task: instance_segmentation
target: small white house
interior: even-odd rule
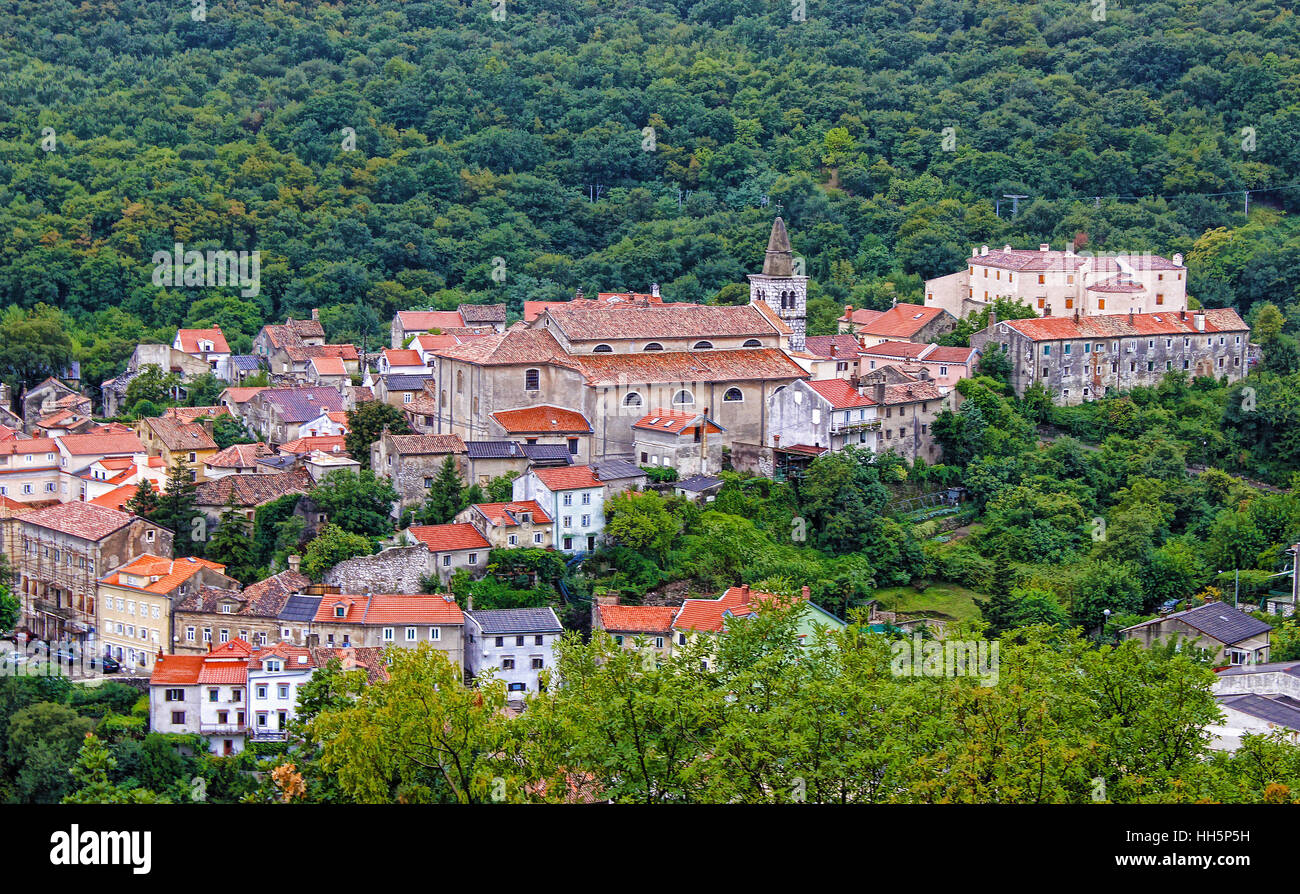
[[[296,715],[299,687],[310,681],[316,667],[309,649],[281,642],[273,646],[254,651],[249,657],[247,686],[249,699],[250,736],[253,741],[265,740],[276,741],[285,739],[288,724]]]
[[[550,468],[535,468],[513,481],[513,497],[515,501],[535,500],[552,520],[552,542],[557,549],[567,553],[580,553],[594,550],[604,530],[603,506],[605,497],[605,486],[591,467],[586,465]]]
[[[465,610],[465,654],[467,669],[475,677],[491,669],[494,678],[506,682],[508,698],[515,700],[540,691],[542,671],[555,667],[554,647],[564,630],[552,608],[535,608],[475,611]]]

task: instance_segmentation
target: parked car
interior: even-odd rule
[[[100,660],[103,673],[117,673],[121,671],[121,665],[117,660],[109,656],[105,656]],[[92,668],[96,665],[92,659]]]

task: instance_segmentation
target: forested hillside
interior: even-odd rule
[[[1093,3],[808,1],[805,16],[788,0],[505,1],[503,20],[488,2],[208,2],[201,17],[190,0],[0,2],[12,29],[0,36],[0,299],[9,309],[0,324],[0,365],[37,331],[66,331],[92,385],[117,373],[139,339],[169,339],[176,325],[221,325],[239,352],[263,322],[319,307],[331,339],[377,342],[395,309],[505,300],[516,313],[525,299],[659,284],[669,299],[743,301],[743,275],[754,270],[778,204],[814,281],[810,331],[827,331],[839,304],[886,306],[891,296],[918,297],[920,278],[957,268],[973,243],[1056,244],[1086,233],[1088,248],[1187,253],[1193,266],[1190,293],[1207,304],[1291,303],[1299,275],[1300,241],[1284,226],[1242,235],[1244,191],[1300,182],[1300,73],[1293,55],[1300,29],[1289,5],[1143,2]],[[261,251],[261,294],[242,300],[236,290],[163,288],[151,283],[152,253],[181,241],[187,248]],[[1251,194],[1252,208],[1289,209],[1300,190],[1277,189]],[[63,314],[37,328],[22,315],[44,303]],[[994,204],[1006,193],[1027,195],[1015,219]]]

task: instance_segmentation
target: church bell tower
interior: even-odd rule
[[[783,219],[778,216],[774,222],[765,254],[762,274],[749,274],[751,303],[761,301],[774,311],[790,328],[789,349],[793,351],[803,351],[805,347],[806,321],[807,276],[795,275],[793,252]]]

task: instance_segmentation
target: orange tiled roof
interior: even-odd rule
[[[590,433],[592,428],[585,416],[580,412],[550,405],[540,405],[529,407],[498,411],[491,414],[492,418],[499,423],[508,434],[568,433]]]
[[[638,606],[600,605],[598,609],[601,625],[606,630],[613,633],[635,633],[662,634],[671,631],[674,616],[679,609],[675,606]]]
[[[514,526],[519,524],[518,516],[522,513],[532,512],[532,520],[536,523],[549,524],[551,519],[538,503],[534,500],[473,504],[473,508],[486,518],[493,526]]]
[[[546,330],[518,329],[471,339],[461,344],[439,349],[432,352],[438,356],[464,361],[480,365],[497,365],[550,364],[573,367],[573,361],[553,335]]]
[[[66,435],[58,439],[64,449],[74,456],[103,454],[133,454],[146,452],[144,445],[135,434],[99,434]]]
[[[573,360],[591,385],[620,385],[654,383],[688,383],[738,381],[755,379],[782,380],[806,378],[808,374],[782,351],[773,347],[727,350],[655,352],[630,354],[605,353],[575,356]]]
[[[138,486],[134,484],[124,484],[89,501],[93,505],[101,506],[120,511],[124,511],[124,506],[134,497],[138,490]]]
[[[322,356],[312,357],[311,363],[316,370],[318,375],[346,375],[347,371],[341,358],[337,357]]]
[[[341,453],[346,451],[346,440],[344,435],[323,435],[321,436],[305,436],[279,445],[280,453],[303,454],[318,450],[328,453]]]
[[[433,329],[460,328],[464,326],[465,322],[461,314],[457,311],[398,311],[397,315],[400,328],[405,332],[416,331],[427,331]]]
[[[86,540],[97,541],[131,523],[135,518],[127,513],[90,503],[75,501],[56,505],[24,515],[22,522],[69,534]]]
[[[102,583],[145,590],[152,593],[165,594],[170,592],[205,568],[224,573],[225,566],[206,559],[192,557],[180,559],[170,559],[145,553],[103,579]],[[127,583],[121,578],[124,574],[156,579],[142,586]]]
[[[945,312],[942,308],[900,303],[887,311],[882,312],[868,311],[852,311],[852,322],[856,330],[865,334],[895,338],[910,338],[926,325]],[[850,317],[847,313],[839,318],[841,322],[848,322]]]
[[[441,552],[472,549],[488,549],[491,545],[475,527],[468,523],[453,523],[451,524],[411,526],[407,529],[410,535],[419,542],[425,544],[434,552]]]
[[[875,402],[858,391],[851,383],[843,379],[835,378],[822,380],[808,381],[807,385],[828,401],[834,409],[842,409],[873,406]]]
[[[341,594],[323,596],[313,621],[355,625],[416,624],[464,624],[464,613],[450,596],[438,595],[371,594],[366,595]],[[345,609],[344,617],[337,617],[336,610],[340,605]]]
[[[689,428],[693,430],[702,419],[708,433],[715,433],[723,431],[720,427],[699,413],[656,409],[632,424],[631,428],[676,434],[681,434]]]
[[[772,335],[783,330],[772,322],[776,317],[765,313],[766,305],[715,306],[687,304],[667,304],[627,307],[609,307],[602,302],[574,301],[544,311],[570,340],[736,337]]]
[[[212,352],[221,353],[230,353],[230,349],[222,330],[218,327],[206,329],[178,329],[177,338],[181,344],[180,351],[189,354],[201,353],[198,344],[201,339],[213,342]]]
[[[742,616],[750,614],[758,603],[782,598],[774,594],[761,591],[753,591],[747,586],[729,588],[716,599],[686,599],[673,620],[673,628],[713,632],[724,630],[727,615]]]
[[[172,655],[168,654],[157,657],[149,682],[151,686],[180,686],[197,684],[206,656],[198,655]]]
[[[263,441],[250,444],[234,444],[204,460],[204,465],[213,468],[251,468],[255,466],[255,458],[263,456],[271,455],[272,451]]]
[[[58,453],[58,441],[53,438],[26,438],[0,441],[0,455],[21,455],[47,453]]]
[[[418,351],[409,349],[396,349],[388,348],[383,351],[384,356],[391,367],[422,367],[424,364]]]
[[[241,387],[232,386],[225,389],[222,393],[221,397],[226,398],[235,403],[244,403],[250,400],[263,390],[267,386]]]
[[[1001,321],[996,326],[1005,325],[1035,341],[1065,340],[1080,338],[1109,338],[1129,336],[1172,335],[1191,336],[1222,332],[1245,333],[1249,328],[1235,311],[1229,308],[1215,308],[1204,311],[1204,331],[1196,329],[1194,312],[1173,312],[1138,314],[1093,315],[1081,316],[1076,320],[1073,316],[1036,318]]]
[[[555,491],[602,487],[602,483],[596,476],[591,467],[586,465],[551,468],[539,468],[531,471],[548,490]]]

